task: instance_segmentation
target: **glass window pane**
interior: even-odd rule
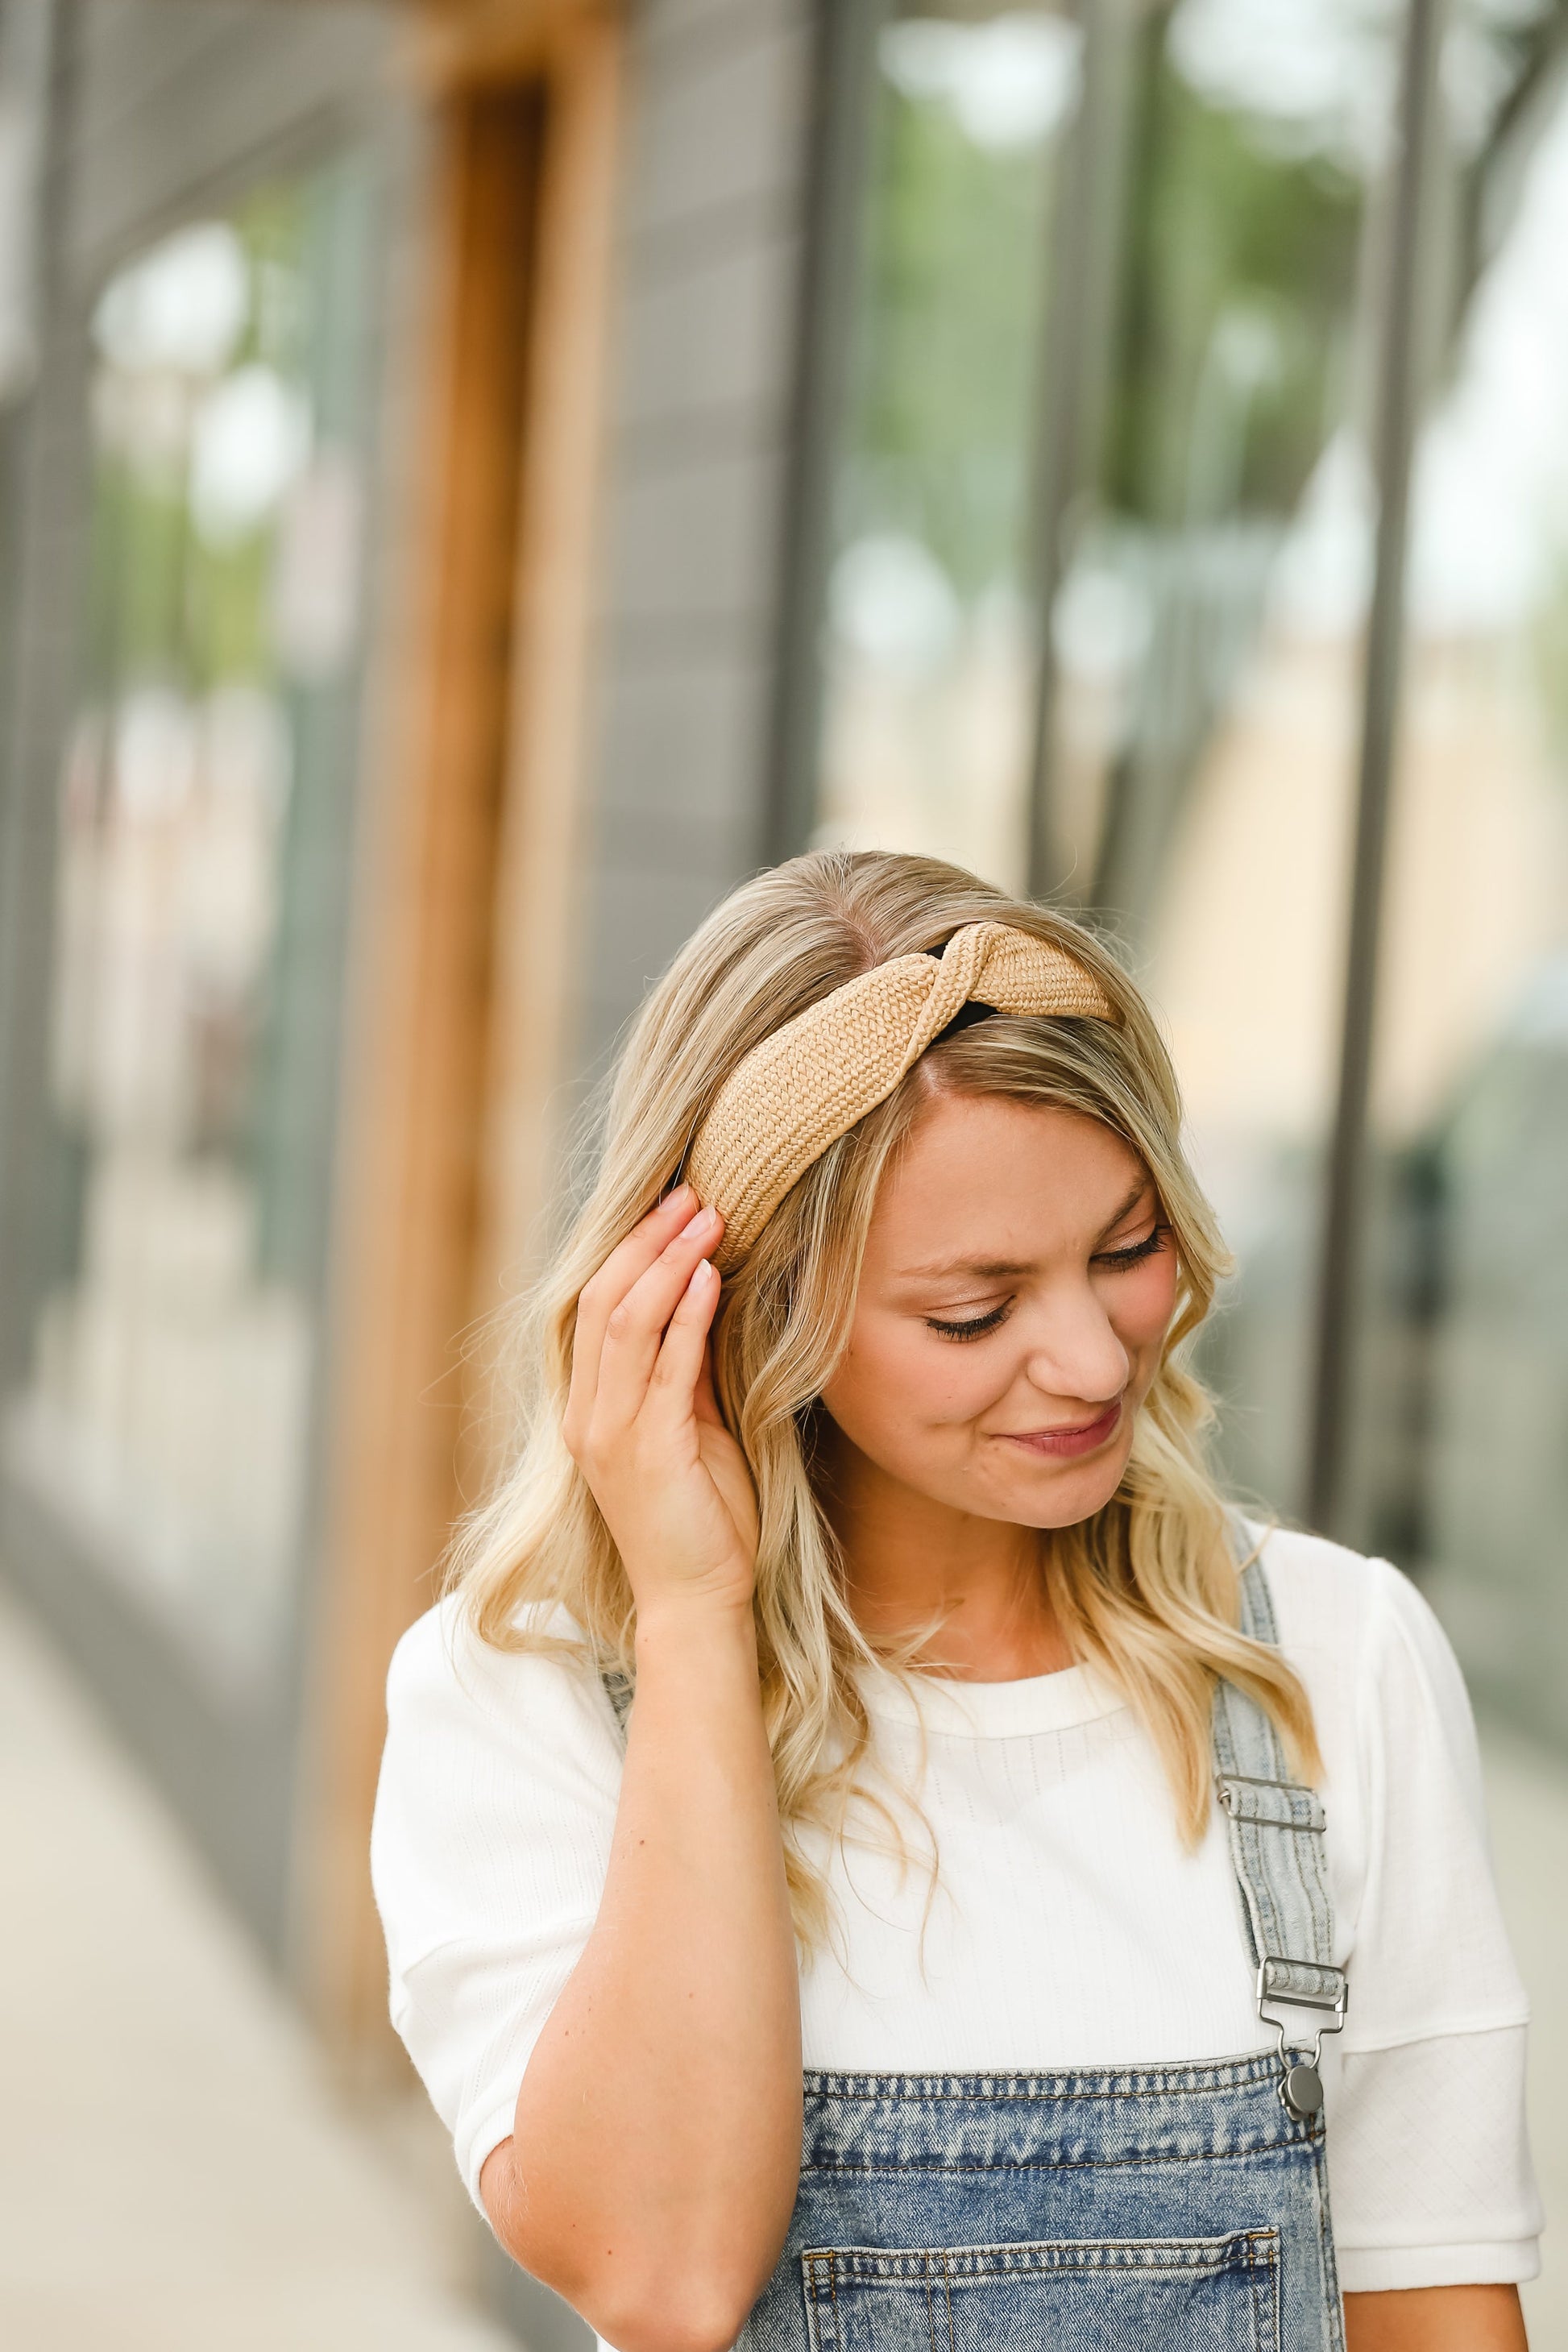
[[[1548,82],[1549,102],[1505,107],[1510,79],[1530,62],[1521,31],[1479,11],[1460,17],[1447,88],[1455,179],[1481,230],[1472,281],[1457,289],[1457,327],[1417,449],[1409,569],[1407,635],[1373,1102],[1377,1195],[1369,1268],[1376,1305],[1363,1356],[1355,1500],[1362,1537],[1430,1571],[1433,1591],[1477,1681],[1544,1733],[1567,1735],[1568,1580],[1563,1573],[1568,1504],[1568,93]]]
[[[1232,1475],[1286,1512],[1300,1508],[1323,1145],[1334,1085],[1364,615],[1371,572],[1373,505],[1362,431],[1376,327],[1379,254],[1369,193],[1387,169],[1402,8],[1305,0],[1183,0],[1144,16],[1126,67],[1131,117],[1122,255],[1093,498],[1074,534],[1052,617],[1049,784],[1058,868],[1071,890],[1121,929],[1168,1024],[1186,1092],[1195,1154],[1239,1264],[1223,1310],[1205,1334],[1205,1370],[1229,1400],[1224,1440]]]
[[[366,173],[345,163],[257,191],[233,209],[185,227],[120,270],[97,304],[91,393],[93,473],[84,676],[63,772],[52,1014],[53,1234],[32,1238],[49,1262],[25,1391],[10,1402],[5,1434],[10,1462],[86,1539],[238,1668],[263,1658],[284,1620],[305,1505],[326,1184],[326,1150],[359,596],[360,468],[356,452],[363,337]]]
[[[881,30],[850,402],[835,480],[833,569],[826,618],[818,843],[903,848],[950,856],[1010,886],[1023,879],[1034,720],[1037,625],[1030,598],[1030,514],[1052,193],[1057,160],[1079,93],[1081,37],[1066,9],[921,5],[894,11]]]

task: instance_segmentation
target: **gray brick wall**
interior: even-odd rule
[[[784,508],[808,145],[813,10],[810,0],[643,0],[633,17],[628,69],[629,115],[614,356],[591,826],[583,877],[582,1066],[595,1071],[649,982],[710,905],[760,860],[765,831]]]

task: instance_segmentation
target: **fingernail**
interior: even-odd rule
[[[688,1202],[694,1202],[697,1197],[693,1188],[689,1182],[683,1181],[668,1196],[667,1205],[675,1206],[683,1205]]]
[[[688,1236],[701,1234],[716,1228],[719,1221],[716,1213],[710,1208],[704,1208],[691,1219],[686,1230]]]

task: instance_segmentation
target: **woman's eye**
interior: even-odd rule
[[[1147,1237],[1133,1244],[1100,1253],[1095,1257],[1093,1264],[1115,1271],[1122,1270],[1138,1264],[1158,1254],[1164,1247],[1170,1228],[1163,1223],[1156,1223]]]
[[[952,1320],[931,1317],[926,1318],[928,1328],[943,1338],[960,1340],[975,1339],[998,1327],[1007,1314],[1011,1302],[1005,1301],[978,1318]]]

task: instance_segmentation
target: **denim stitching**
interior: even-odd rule
[[[1048,2175],[1058,2172],[1127,2169],[1173,2164],[1250,2161],[1254,2157],[1281,2152],[1294,2147],[1310,2147],[1321,2138],[1321,2123],[1310,2131],[1303,2129],[1301,2138],[1242,2149],[1207,2149],[1187,2153],[1141,2155],[1106,2158],[1057,2159],[1037,2162],[1022,2159],[1005,2159],[1002,2168],[989,2164],[952,2164],[935,2161],[903,2163],[894,2160],[876,2163],[812,2162],[802,2168],[809,2176],[828,2178],[842,2174],[863,2178],[946,2175],[984,2177],[1004,2168],[1009,2174]]]
[[[1276,2062],[1272,2052],[1260,2051],[1235,2058],[1185,2065],[958,2074],[846,2073],[815,2069],[803,2075],[807,2096],[863,2104],[884,2103],[931,2104],[943,2099],[1004,2098],[1028,2101],[1118,2098],[1142,2100],[1152,2096],[1193,2096],[1226,2089],[1245,2089],[1272,2081]]]
[[[960,2247],[912,2248],[838,2247],[822,2255],[833,2275],[842,2264],[850,2277],[868,2284],[924,2282],[931,2308],[931,2281],[940,2262],[950,2315],[953,2258],[1003,2258],[998,2267],[964,2273],[979,2282],[998,2276],[1044,2276],[1084,2271],[1123,2272],[1130,2275],[1216,2276],[1239,2270],[1266,2273],[1278,2267],[1279,2238],[1277,2229],[1264,2228],[1215,2239],[1082,2240],[998,2242]]]
[[[819,2307],[817,2290],[817,2260],[808,2253],[805,2260],[809,2302],[810,2331],[816,2352],[823,2352],[821,2329],[818,2316]]]
[[[1172,2237],[1030,2240],[992,2239],[960,2247],[879,2246],[850,2244],[814,2247],[804,2252],[800,2260],[826,2269],[837,2263],[847,2263],[861,2257],[875,2263],[890,2263],[901,2260],[925,2262],[935,2254],[1005,2255],[1086,2246],[1105,2250],[1175,2251],[1236,2247],[1268,2249],[1279,2245],[1280,2232],[1272,2223],[1207,2238]]]
[[[1279,2352],[1279,2281],[1277,2232],[1250,2232],[1248,2245],[1248,2264],[1254,2352]],[[1273,2306],[1273,2332],[1267,2330],[1268,2306],[1263,2299],[1267,2294]]]
[[[1313,2167],[1313,2179],[1319,2228],[1318,2232],[1323,2294],[1330,2314],[1333,2352],[1345,2352],[1342,2298],[1340,2293],[1331,2212],[1326,2165],[1322,2149],[1319,2150]]]
[[[1135,2105],[1135,2100],[1121,2091],[1089,2091],[1081,2101],[1048,2098],[1030,2093],[1023,2098],[1012,2098],[1007,2093],[989,2103],[1010,2107],[1068,2107],[1072,2105],[1088,2105],[1091,2099],[1105,2105]],[[905,2107],[939,2107],[943,2102],[935,2098],[909,2098],[905,2100],[878,2100],[873,2097],[852,2101],[858,2107],[879,2107],[882,2105],[901,2105]],[[1199,2091],[1158,2091],[1149,2098],[1199,2098]],[[973,2100],[959,2100],[959,2105],[976,2105],[985,2100],[985,2094],[978,2094]],[[1269,2072],[1276,2072],[1279,2063],[1269,2057]],[[843,2105],[851,2105],[851,2100],[844,2100]]]

